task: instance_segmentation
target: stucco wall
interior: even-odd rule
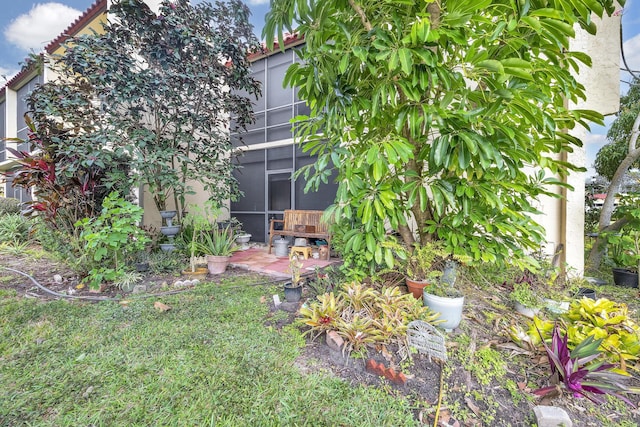
[[[572,109],[591,109],[608,116],[619,110],[620,60],[620,33],[621,17],[615,16],[602,19],[593,18],[598,28],[597,35],[593,36],[582,30],[576,28],[576,37],[571,43],[571,50],[585,52],[592,58],[592,67],[581,66],[576,74],[577,80],[586,87],[586,100],[567,105]],[[573,172],[566,180],[573,190],[559,190],[566,196],[562,199],[544,198],[542,209],[545,215],[539,218],[547,233],[547,240],[556,247],[560,242],[564,244],[563,259],[571,270],[577,273],[582,273],[584,269],[584,199],[585,193],[584,184],[586,176],[584,172]],[[563,153],[560,158],[578,166],[587,167],[585,147],[576,147],[573,153]],[[582,128],[577,128],[570,131],[571,134],[582,139],[586,136],[588,131]]]

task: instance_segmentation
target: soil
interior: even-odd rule
[[[462,289],[466,297],[463,321],[459,327],[446,335],[448,362],[443,362],[418,353],[402,362],[393,348],[370,349],[364,357],[356,358],[332,349],[326,344],[324,335],[309,341],[295,364],[301,372],[325,371],[355,386],[364,385],[380,387],[390,394],[407,397],[414,406],[415,418],[425,425],[433,425],[440,397],[439,426],[529,426],[535,424],[534,405],[549,405],[561,407],[568,413],[575,426],[640,425],[640,395],[630,395],[635,409],[615,401],[598,406],[585,399],[573,398],[565,393],[541,400],[531,394],[532,388],[547,386],[549,367],[545,354],[525,350],[512,343],[507,335],[509,325],[526,323],[521,316],[506,307],[504,299],[507,289],[483,290],[470,284],[465,284],[474,289]],[[78,289],[79,279],[62,263],[43,258],[0,255],[0,266],[26,272],[38,282],[50,290],[83,298],[113,298],[123,295],[117,288],[107,288],[97,294],[85,288]],[[43,299],[55,299],[60,297],[45,292],[34,284],[29,278],[0,268],[0,289],[15,289],[19,295]],[[278,309],[272,306],[266,322],[280,329],[295,320],[297,310],[306,298],[303,293],[303,300],[296,304],[285,303]],[[146,275],[144,281],[152,292],[174,292],[175,275]],[[478,371],[478,367],[487,366],[480,363],[479,351],[487,348],[499,350],[508,366]],[[407,377],[405,385],[394,382],[366,368],[369,359],[402,373]],[[251,274],[243,270],[230,268],[219,279]],[[635,371],[630,379],[630,385],[640,387],[640,379]],[[629,307],[639,310],[640,293]],[[285,317],[279,314],[281,307],[287,310]],[[496,376],[495,372],[504,370],[503,376]],[[62,281],[55,281],[55,275],[61,275]]]

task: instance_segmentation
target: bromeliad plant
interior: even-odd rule
[[[551,381],[553,385],[535,390],[533,393],[539,396],[544,396],[563,388],[576,397],[585,397],[597,404],[604,403],[603,395],[609,395],[619,398],[629,405],[634,406],[632,402],[621,393],[638,393],[639,390],[627,387],[624,383],[628,376],[613,371],[615,364],[607,364],[602,361],[597,361],[601,354],[599,350],[602,340],[589,336],[571,350],[569,346],[569,341],[567,335],[561,336],[558,325],[553,328],[550,347],[543,339],[543,344],[547,354],[551,370]]]
[[[317,300],[301,308],[299,322],[312,328],[306,331],[316,337],[323,332],[334,330],[346,341],[343,351],[348,353],[364,351],[368,346],[398,344],[400,357],[404,358],[409,354],[406,338],[407,325],[412,321],[418,319],[436,324],[439,313],[434,313],[409,294],[403,294],[398,287],[379,289],[354,282],[344,285],[342,290],[334,294],[333,292],[319,296]]]
[[[232,232],[229,228],[219,229],[215,228],[204,232],[202,237],[202,241],[199,245],[200,250],[207,255],[222,256],[230,256],[233,252],[235,248],[235,239]]]

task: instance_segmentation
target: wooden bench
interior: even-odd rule
[[[274,219],[270,220],[269,241],[269,246],[268,253],[271,253],[274,237],[278,235],[283,236],[289,236],[307,238],[326,239],[330,254],[330,236],[328,230],[328,224],[322,221],[322,216],[324,212],[319,210],[284,210],[284,220]],[[283,230],[277,230],[274,228],[276,223],[283,223]]]

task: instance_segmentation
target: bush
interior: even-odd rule
[[[93,289],[99,289],[102,281],[118,281],[125,271],[126,260],[143,250],[150,239],[137,224],[142,220],[143,209],[121,198],[118,193],[113,192],[103,201],[101,214],[95,218],[86,218],[76,223],[76,227],[81,228],[81,238],[84,242],[84,251],[93,262],[93,267],[89,272],[89,286]]]
[[[559,320],[560,331],[567,336],[570,349],[574,348],[589,336],[602,340],[599,349],[608,361],[619,365],[624,372],[628,367],[640,373],[640,326],[629,315],[627,305],[603,298],[596,301],[587,298],[583,298],[573,302],[567,312],[562,314]],[[534,322],[527,333],[535,345],[539,342],[539,333],[545,339],[550,339],[556,323],[548,320],[544,321],[534,317]]]
[[[184,266],[188,264],[188,259],[184,254],[178,251],[166,252],[158,251],[160,252],[153,252],[149,255],[148,260],[151,272],[154,274],[174,273],[180,271]]]
[[[418,319],[436,324],[440,313],[434,313],[419,300],[415,299],[411,294],[402,294],[397,286],[380,290],[354,282],[343,286],[342,290],[325,294],[300,309],[300,322],[312,328],[307,332],[316,335],[334,329],[345,341],[344,352],[363,352],[370,346],[394,344],[398,346],[398,353],[402,359],[408,356],[407,327],[410,322]]]
[[[69,234],[61,230],[52,228],[50,224],[38,217],[34,218],[33,235],[34,239],[40,244],[43,250],[50,254],[56,259],[62,261],[77,273],[84,274],[90,269],[87,257],[82,250],[82,243],[78,236]]]
[[[17,199],[11,198],[0,197],[0,217],[9,214],[16,214],[20,213],[21,209],[20,207],[20,203]]]
[[[12,213],[0,215],[0,243],[4,242],[15,243],[23,243],[29,240],[30,221],[18,213]]]

